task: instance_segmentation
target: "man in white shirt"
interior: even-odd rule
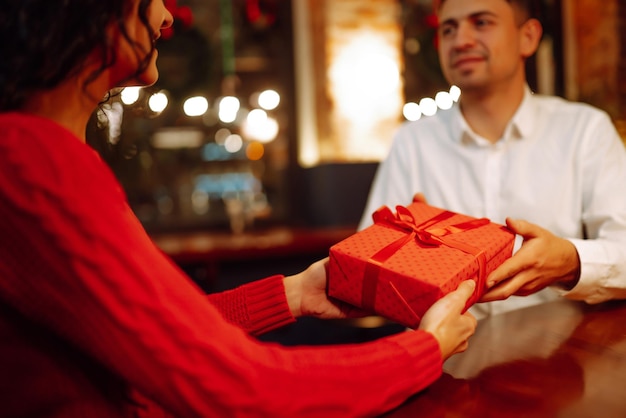
[[[525,60],[536,52],[542,33],[541,23],[530,15],[529,0],[442,0],[436,7],[439,19],[439,55],[443,72],[450,84],[461,87],[461,99],[453,108],[402,126],[396,134],[389,154],[377,171],[360,227],[371,225],[371,214],[382,205],[392,207],[409,204],[414,195],[419,194],[431,205],[476,217],[488,217],[494,222],[505,223],[519,236],[514,256],[489,275],[487,281],[489,288],[482,301],[471,309],[477,318],[555,299],[560,295],[593,303],[626,297],[626,151],[608,115],[588,105],[532,94],[526,81]]]

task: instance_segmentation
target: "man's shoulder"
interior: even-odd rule
[[[566,116],[588,117],[592,118],[599,117],[607,117],[607,113],[603,110],[590,104],[582,102],[570,100],[559,96],[538,94],[532,94],[532,101],[534,106],[540,109],[541,114],[561,115]]]
[[[418,120],[410,121],[406,121],[401,124],[398,131],[405,133],[420,134],[433,134],[431,133],[447,129],[459,114],[458,109],[452,108],[450,109],[439,109],[434,115],[422,115]]]

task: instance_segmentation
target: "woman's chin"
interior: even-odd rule
[[[148,87],[153,85],[157,82],[158,78],[158,71],[151,72],[153,71],[146,71],[141,75],[131,80],[127,81],[118,87]]]

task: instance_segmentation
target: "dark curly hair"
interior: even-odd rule
[[[139,64],[135,74],[128,78],[134,78],[145,70],[154,51],[154,45],[147,51],[130,38],[123,24],[124,17],[138,4],[138,12],[141,21],[152,38],[152,33],[147,16],[147,10],[152,0],[0,0],[0,111],[19,109],[27,98],[35,92],[54,88],[83,69],[89,56],[95,50],[101,54],[101,65],[86,79],[85,84],[89,83],[105,70],[114,64],[116,57],[106,33],[107,27],[112,24],[117,24],[121,33],[130,44],[135,46]]]

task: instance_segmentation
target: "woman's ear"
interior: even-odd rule
[[[520,51],[523,57],[527,58],[533,55],[537,49],[543,33],[543,29],[541,23],[537,19],[531,18],[526,21],[520,28],[521,43],[520,44]]]

